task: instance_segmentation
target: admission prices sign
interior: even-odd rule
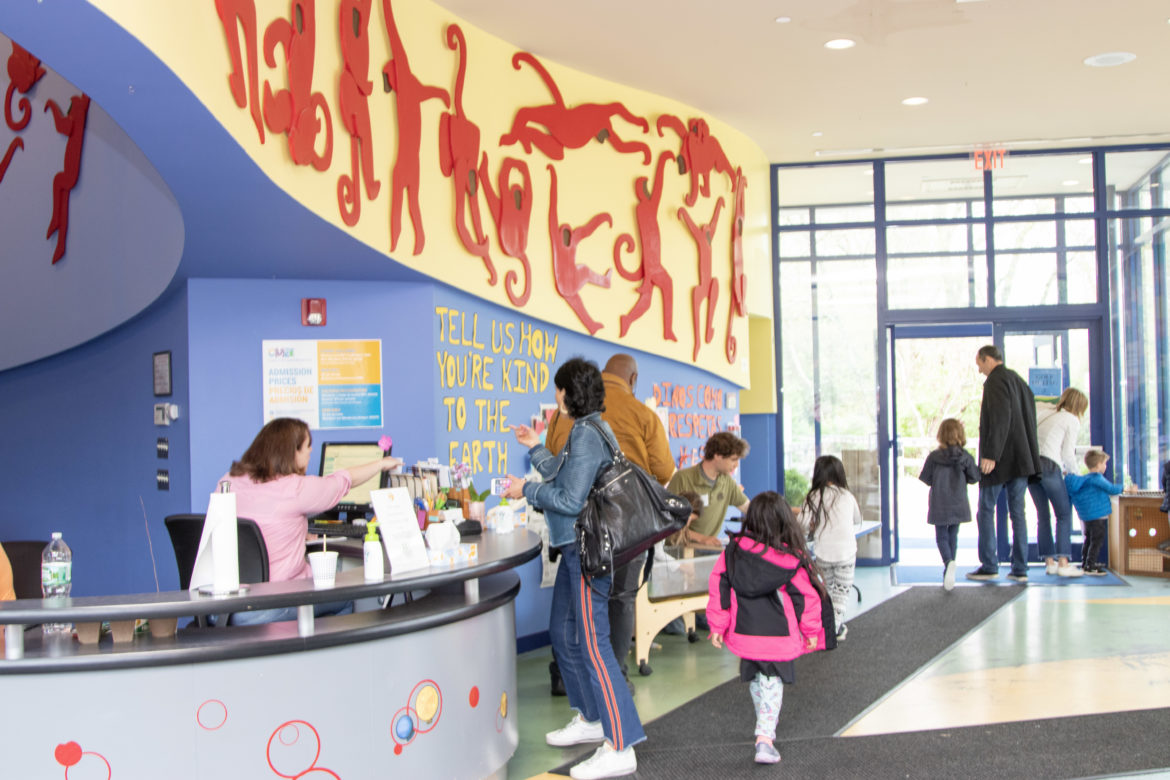
[[[262,344],[263,410],[265,422],[281,417],[293,417],[305,421],[311,429],[382,428],[381,340],[264,340]]]

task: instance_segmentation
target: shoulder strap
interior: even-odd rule
[[[585,419],[582,422],[591,426],[601,437],[613,458],[620,452],[620,448],[616,447],[615,443],[610,441],[610,438],[602,428],[593,420]]]

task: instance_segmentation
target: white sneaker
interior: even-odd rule
[[[944,590],[949,591],[953,589],[955,584],[955,573],[956,565],[954,560],[952,560],[947,562],[945,569],[943,582]]]
[[[605,739],[603,727],[601,722],[586,722],[578,712],[571,721],[564,727],[546,734],[546,744],[557,747],[564,747],[584,743],[601,741]]]
[[[576,780],[596,780],[633,774],[637,768],[637,760],[632,746],[620,751],[615,750],[607,741],[593,753],[591,757],[574,766],[570,770],[570,776]]]
[[[1047,559],[1045,567],[1045,573],[1050,576],[1058,574],[1058,563],[1053,559]]]
[[[1077,568],[1070,564],[1057,567],[1056,572],[1057,576],[1062,577],[1074,578],[1082,576],[1082,572],[1081,569]]]

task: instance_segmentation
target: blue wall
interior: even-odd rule
[[[5,508],[0,514],[0,539],[47,539],[51,531],[61,531],[74,554],[73,594],[84,595],[145,592],[155,590],[143,508],[147,516],[162,590],[178,588],[173,552],[161,519],[167,514],[187,511],[189,490],[186,297],[180,290],[167,295],[122,327],[60,355],[0,373],[0,428],[4,445],[0,450],[0,472],[4,484]],[[174,396],[164,399],[153,398],[152,352],[171,350]],[[156,400],[177,403],[183,416],[168,428],[153,426],[152,406]],[[159,467],[170,471],[171,485],[167,493],[157,490],[155,475]],[[170,457],[162,461],[156,457],[156,438],[169,437]]]

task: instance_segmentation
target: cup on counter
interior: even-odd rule
[[[338,559],[338,552],[333,550],[312,552],[308,554],[315,588],[328,588],[333,587],[335,581]]]

